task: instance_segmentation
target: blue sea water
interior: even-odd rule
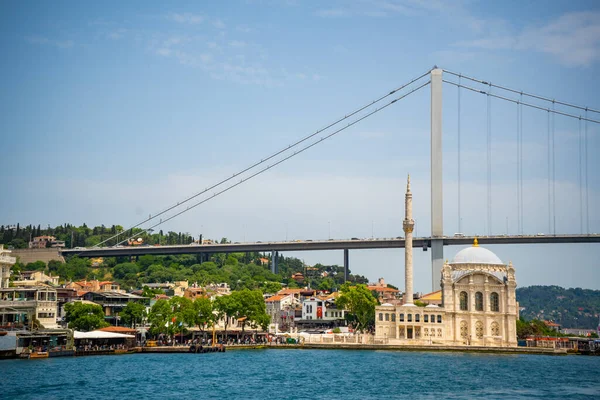
[[[427,399],[431,398],[454,399],[510,399],[523,398],[566,399],[600,398],[600,357],[417,352],[341,350],[268,349],[264,350],[241,350],[207,354],[143,354],[0,361],[0,398],[5,399],[159,399],[179,398],[184,399],[373,399],[394,398]]]

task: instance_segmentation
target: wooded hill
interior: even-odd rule
[[[577,288],[571,288],[567,289],[557,286],[531,286],[516,289],[517,300],[522,310],[520,314],[524,319],[529,320],[535,319],[544,320],[550,320],[559,324],[564,328],[582,328],[593,329],[597,327],[599,322],[600,308],[600,290],[593,290]]]

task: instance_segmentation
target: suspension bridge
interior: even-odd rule
[[[404,239],[400,237],[393,239],[365,239],[314,241],[237,243],[231,244],[129,247],[120,245],[141,235],[151,232],[156,228],[250,180],[393,105],[429,85],[431,91],[430,154],[431,206],[431,236],[415,239],[414,246],[431,249],[432,289],[439,289],[439,278],[444,259],[443,250],[444,245],[456,245],[472,243],[472,238],[459,233],[456,237],[444,235],[443,216],[442,90],[444,84],[457,88],[458,123],[457,196],[457,219],[459,232],[462,232],[461,139],[461,98],[463,91],[486,96],[486,221],[487,235],[478,236],[481,244],[540,243],[600,243],[600,235],[590,232],[588,157],[588,124],[600,124],[600,110],[514,89],[485,80],[434,67],[425,73],[309,135],[256,162],[244,169],[150,216],[125,230],[142,229],[131,235],[124,233],[113,235],[92,248],[81,248],[62,250],[63,255],[77,255],[81,257],[120,256],[137,256],[147,254],[202,254],[257,251],[270,251],[276,254],[280,251],[344,250],[344,266],[347,275],[349,261],[348,250],[355,249],[404,248]],[[514,205],[517,211],[518,235],[493,235],[492,157],[492,99],[515,105],[516,113],[517,160]],[[547,178],[548,234],[524,234],[525,218],[523,164],[523,109],[533,109],[547,114]],[[580,234],[562,234],[556,232],[556,175],[555,116],[572,119],[578,122],[578,163]],[[278,267],[275,261],[271,267],[275,273]]]

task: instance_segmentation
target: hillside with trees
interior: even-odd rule
[[[136,258],[124,257],[114,257],[92,260],[83,258],[71,257],[64,263],[57,261],[44,262],[38,261],[24,265],[18,262],[13,266],[13,277],[18,276],[18,272],[24,270],[40,270],[60,276],[62,283],[83,279],[114,280],[127,290],[142,288],[145,283],[156,283],[180,281],[184,280],[201,285],[216,283],[228,283],[233,290],[259,290],[270,293],[276,292],[284,286],[293,288],[309,286],[316,289],[329,290],[337,290],[344,282],[344,272],[342,266],[317,264],[311,267],[296,258],[279,255],[277,262],[279,273],[274,275],[270,270],[271,255],[250,252],[226,254],[213,253],[209,260],[201,260],[200,255],[186,255],[160,256],[145,255]],[[103,226],[90,228],[84,224],[78,227],[67,224],[53,228],[42,229],[31,225],[21,228],[18,223],[16,226],[0,226],[0,243],[15,248],[26,248],[30,238],[40,235],[49,235],[66,242],[66,247],[91,246],[109,238],[123,229],[120,225],[114,225],[109,228]],[[146,244],[164,245],[169,244],[189,244],[194,240],[188,233],[160,232],[150,235],[146,234],[140,235]],[[365,277],[350,274],[349,281],[355,283],[369,283]],[[301,273],[304,279],[298,280],[292,279],[292,274]],[[132,233],[128,232],[121,237],[122,241]],[[228,243],[227,238],[222,238],[218,243]],[[106,244],[116,244],[115,238]]]
[[[527,320],[550,320],[559,324],[564,328],[583,328],[592,329],[597,327],[600,313],[600,290],[593,290],[577,288],[571,288],[567,289],[557,286],[528,286],[530,287],[517,288],[516,294],[519,305],[522,309],[520,315]]]

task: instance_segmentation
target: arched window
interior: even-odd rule
[[[407,322],[412,322],[412,314],[407,314]]]
[[[404,322],[404,315],[405,314],[401,313],[399,315],[399,320],[400,322]]]
[[[490,307],[491,311],[495,312],[499,312],[499,297],[498,293],[494,292],[493,291],[490,295]]]
[[[429,317],[426,313],[424,316],[424,322],[427,323],[429,322]]]
[[[396,315],[397,314],[393,313],[391,315],[391,321],[394,322],[396,321]]]
[[[420,314],[416,314],[415,317],[415,322],[420,322]]]
[[[440,315],[437,316],[437,321],[438,323],[442,323],[442,316]]]
[[[466,311],[467,309],[468,311],[468,294],[464,291],[460,293],[460,310]]]
[[[468,331],[467,322],[465,321],[461,321],[460,326],[460,335],[462,339],[467,339],[468,335]]]
[[[500,332],[499,325],[497,322],[492,322],[491,327],[491,332],[492,336],[500,336]]]
[[[390,320],[389,313],[386,313],[385,316],[385,321],[389,321]]]
[[[480,292],[476,292],[475,295],[475,305],[476,311],[483,311],[483,294]]]
[[[379,321],[383,321],[383,313],[379,313]]]
[[[475,326],[476,336],[478,339],[482,339],[483,337],[483,324],[481,321],[477,321]]]

